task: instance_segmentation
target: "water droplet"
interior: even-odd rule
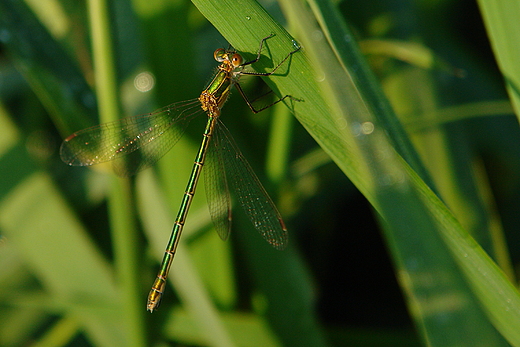
[[[249,20],[247,21],[251,20],[251,17],[249,16],[244,17],[247,19],[245,20]]]
[[[149,72],[142,72],[135,77],[134,82],[134,87],[138,90],[142,92],[146,92],[150,90],[154,87],[155,83],[155,79],[153,75]]]
[[[324,37],[323,32],[320,30],[314,30],[311,35],[311,38],[315,41],[321,41]]]
[[[361,130],[364,135],[368,135],[373,133],[375,127],[373,123],[368,121],[361,124]]]
[[[292,42],[294,50],[295,49],[300,49],[301,47],[299,43],[293,39]]]

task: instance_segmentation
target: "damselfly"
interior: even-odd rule
[[[228,181],[234,186],[238,200],[254,226],[267,241],[277,249],[283,249],[287,245],[288,236],[286,227],[278,210],[238,148],[225,125],[220,120],[221,109],[229,96],[231,88],[235,86],[253,112],[256,113],[272,105],[259,109],[255,109],[240,87],[239,80],[242,75],[265,76],[272,75],[299,47],[290,52],[286,57],[269,72],[245,71],[245,68],[259,61],[263,45],[272,35],[261,39],[256,58],[247,62],[234,50],[217,49],[214,53],[215,60],[220,63],[210,83],[197,99],[175,103],[148,114],[125,118],[79,131],[65,139],[60,150],[62,161],[73,166],[87,166],[104,162],[112,161],[116,173],[122,176],[131,175],[153,164],[161,157],[178,141],[191,120],[204,112],[208,117],[201,144],[196,156],[190,178],[166,248],[161,267],[148,297],[147,308],[151,313],[158,307],[164,290],[168,274],[203,166],[207,166],[205,177],[208,203],[211,216],[220,238],[224,240],[228,238],[231,226],[231,202],[228,189]],[[274,102],[276,103],[288,98],[295,99],[288,95]]]

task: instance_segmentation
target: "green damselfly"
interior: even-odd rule
[[[227,128],[220,120],[221,109],[228,98],[232,87],[235,86],[253,112],[257,113],[271,105],[259,109],[255,109],[240,87],[239,80],[241,75],[270,76],[294,53],[301,49],[297,47],[269,72],[244,71],[245,67],[252,65],[260,60],[263,45],[272,35],[262,39],[255,59],[245,62],[241,56],[234,50],[217,49],[214,53],[215,60],[220,63],[213,78],[197,99],[175,103],[148,114],[125,118],[79,131],[65,139],[60,150],[62,161],[73,166],[85,166],[112,161],[115,172],[122,176],[129,176],[153,164],[169,150],[177,142],[192,119],[204,112],[208,117],[201,144],[196,156],[193,167],[181,205],[177,215],[158,275],[148,296],[147,308],[151,313],[158,307],[165,287],[166,281],[203,165],[208,166],[205,176],[207,197],[211,218],[221,239],[226,240],[229,236],[231,225],[231,202],[228,189],[228,179],[234,187],[238,199],[254,226],[269,243],[277,249],[282,249],[286,246],[288,239],[287,229],[279,212],[250,166],[239,150]],[[295,99],[287,95],[275,102],[279,102],[287,98]]]

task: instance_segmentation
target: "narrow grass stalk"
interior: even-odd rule
[[[274,110],[271,122],[271,127],[268,145],[266,165],[267,173],[271,181],[275,182],[277,184],[281,183],[287,170],[291,144],[292,124],[292,116],[289,109],[282,104],[274,105]]]
[[[112,177],[109,201],[109,210],[114,248],[116,270],[123,303],[122,308],[124,312],[120,315],[126,320],[127,338],[127,346],[146,346],[144,323],[145,301],[141,300],[140,281],[138,266],[139,242],[137,242],[137,233],[133,211],[130,183],[128,179],[119,179]],[[89,5],[89,11],[97,98],[98,102],[101,122],[113,121],[121,116],[119,101],[119,97],[108,8],[108,3],[103,0],[90,0]]]
[[[419,309],[418,303],[426,304],[437,298],[450,299],[445,293],[456,293],[459,310],[452,311],[454,321],[473,331],[466,343],[503,343],[495,328],[512,344],[520,346],[520,334],[516,328],[520,322],[520,297],[518,292],[484,251],[460,224],[432,189],[431,181],[395,117],[380,102],[376,91],[371,88],[369,76],[367,86],[357,85],[366,82],[357,75],[360,62],[352,61],[353,70],[331,48],[323,31],[313,30],[312,21],[300,1],[289,1],[292,5],[291,11],[303,25],[300,32],[304,48],[301,54],[295,54],[291,62],[290,73],[284,78],[269,78],[269,83],[283,95],[289,94],[305,100],[290,105],[298,119],[377,210],[382,217],[390,247],[405,252],[395,258],[404,281],[414,294],[410,301],[414,310]],[[255,3],[244,1],[239,8],[233,3],[225,1],[197,3],[204,14],[235,47],[250,50],[253,42],[266,31],[277,33],[270,47],[275,61],[278,50],[291,44],[289,36]],[[420,311],[422,318],[420,325],[427,336],[436,338],[432,345],[445,345],[445,328],[430,323],[440,322],[436,315],[448,314],[446,310],[434,311]],[[422,288],[421,274],[441,272],[446,280],[446,292],[439,292],[432,286]],[[454,318],[459,314],[467,314],[466,307],[478,314],[478,325]],[[342,45],[349,45],[353,38],[350,34],[342,33]],[[238,31],[229,24],[230,13],[234,19],[233,23],[244,29]],[[423,289],[428,291],[428,300],[424,300]],[[459,336],[452,334],[450,344]],[[483,306],[485,313],[479,312]]]

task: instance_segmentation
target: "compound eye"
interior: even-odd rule
[[[214,51],[214,58],[217,62],[222,63],[226,58],[226,52],[224,49],[220,48]]]
[[[234,54],[233,54],[231,58],[231,62],[233,66],[237,67],[241,65],[243,61],[243,59],[240,54],[236,53]]]

